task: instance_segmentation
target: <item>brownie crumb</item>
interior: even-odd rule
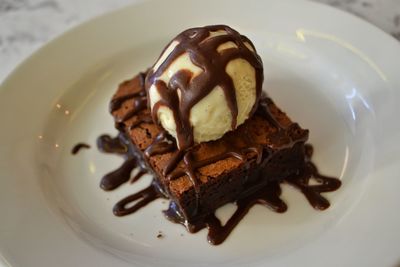
[[[160,231],[159,230],[157,237],[159,239],[163,238],[164,236],[162,232]]]

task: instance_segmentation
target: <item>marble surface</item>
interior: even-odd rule
[[[0,82],[25,58],[45,43],[72,27],[97,15],[137,2],[139,0],[0,0]],[[374,24],[390,34],[392,34],[400,40],[400,0],[312,0],[316,2],[321,2],[338,8],[354,14]]]

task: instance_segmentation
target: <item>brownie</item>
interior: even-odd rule
[[[171,205],[177,216],[186,222],[186,226],[195,224],[224,204],[243,198],[270,182],[279,181],[291,175],[297,174],[304,165],[304,144],[308,137],[308,131],[301,128],[297,123],[293,123],[288,116],[277,107],[270,98],[264,96],[260,101],[258,109],[255,114],[235,130],[227,133],[219,140],[196,144],[191,150],[191,157],[193,162],[203,162],[200,166],[193,171],[197,180],[197,185],[193,182],[193,178],[185,171],[185,163],[182,158],[171,173],[175,173],[175,178],[171,180],[171,174],[166,173],[166,168],[168,163],[177,151],[176,144],[172,150],[150,156],[146,151],[155,141],[162,131],[161,127],[152,122],[148,108],[143,108],[136,112],[139,100],[143,104],[147,103],[144,87],[144,74],[140,74],[129,80],[121,83],[111,103],[120,102],[118,106],[111,109],[117,127],[127,138],[130,146],[145,164],[148,171],[152,173],[163,191],[171,201]],[[173,142],[173,138],[169,137],[169,142]],[[232,153],[227,154],[227,147]],[[217,157],[225,153],[225,157]],[[136,99],[131,101],[134,94]]]

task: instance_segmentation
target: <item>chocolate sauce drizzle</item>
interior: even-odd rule
[[[305,164],[304,169],[299,170],[298,174],[285,178],[280,182],[276,181],[268,183],[267,185],[247,196],[236,201],[237,209],[224,226],[214,213],[210,213],[204,220],[195,224],[191,224],[185,220],[179,213],[175,203],[171,202],[168,210],[164,211],[165,216],[173,222],[182,224],[191,232],[196,232],[206,227],[208,228],[208,240],[211,244],[216,245],[221,244],[229,235],[236,226],[254,205],[259,204],[263,205],[276,212],[281,213],[287,211],[287,204],[280,198],[281,192],[280,183],[286,183],[293,186],[303,193],[311,205],[316,209],[323,210],[329,207],[329,201],[320,194],[337,190],[342,185],[339,179],[320,174],[311,160],[313,150],[311,145],[307,144],[305,152]],[[121,200],[115,204],[113,211],[116,216],[124,216],[135,212],[154,200],[160,198],[167,198],[166,194],[162,191],[154,177],[152,183],[146,188]],[[126,161],[118,169],[104,176],[101,182],[101,187],[106,190],[110,190],[119,186],[123,183],[128,181],[130,172],[137,166],[141,175],[148,172],[143,169],[138,160],[131,157],[132,153],[127,151],[125,155]],[[114,147],[116,154],[121,154],[121,147],[126,146],[124,135],[120,135],[115,138],[108,138],[100,137],[98,141],[100,150],[110,153]],[[320,184],[316,185],[308,184],[313,177]],[[133,180],[137,180],[134,175]]]
[[[114,205],[113,209],[113,213],[117,216],[124,216],[135,212],[141,208],[145,206],[154,200],[163,197],[163,194],[158,190],[154,180],[149,186],[142,190],[123,199]],[[133,206],[132,203],[136,203]]]
[[[125,102],[130,102],[133,107],[121,116],[117,116],[116,123],[118,129],[128,134],[130,130],[142,123],[152,123],[152,118],[156,121],[157,110],[163,105],[167,106],[173,111],[177,129],[178,141],[181,146],[178,150],[175,139],[162,129],[143,153],[133,151],[128,137],[121,133],[115,139],[105,135],[98,138],[98,147],[102,152],[121,154],[125,159],[124,163],[116,170],[104,176],[99,185],[105,190],[112,190],[129,181],[134,182],[149,170],[145,165],[142,153],[146,158],[167,153],[173,153],[162,172],[171,181],[186,175],[193,185],[196,196],[195,214],[199,206],[200,181],[196,174],[198,169],[205,166],[230,157],[244,162],[253,157],[259,163],[268,159],[274,149],[290,148],[297,142],[306,142],[307,134],[293,141],[291,133],[300,128],[296,123],[284,128],[270,112],[268,98],[260,99],[262,79],[262,63],[258,56],[243,45],[243,42],[251,43],[248,39],[226,26],[212,26],[201,28],[193,28],[182,33],[175,39],[180,42],[166,60],[155,72],[143,73],[139,74],[139,85],[135,87],[131,84],[135,79],[122,83],[120,87],[128,86],[135,89],[113,98],[110,104],[111,114],[120,109]],[[223,152],[208,159],[200,160],[193,157],[193,134],[188,115],[192,107],[205,96],[218,84],[223,88],[232,116],[232,129],[236,128],[237,104],[231,78],[223,71],[228,61],[239,57],[247,60],[256,69],[257,89],[257,102],[253,111],[265,118],[277,129],[273,147],[258,144],[247,135],[243,135],[244,145],[240,146],[226,138]],[[171,201],[169,209],[164,212],[165,216],[172,221],[183,224],[190,232],[196,232],[205,227],[209,230],[208,239],[210,243],[217,245],[224,241],[234,228],[251,208],[254,204],[262,204],[277,212],[284,212],[288,208],[280,198],[281,191],[280,183],[284,182],[293,186],[303,193],[311,205],[316,209],[323,210],[329,207],[329,203],[320,193],[333,191],[340,187],[341,183],[338,179],[321,175],[311,161],[312,149],[310,145],[306,146],[304,168],[299,169],[297,173],[278,182],[271,182],[255,192],[236,201],[237,210],[224,226],[212,213],[202,221],[192,225],[180,215],[175,203]],[[158,198],[167,198],[167,195],[157,183],[157,179],[153,178],[151,185],[140,191],[119,201],[113,209],[115,215],[122,216],[132,213]],[[168,85],[157,79],[175,59],[187,51],[193,63],[205,71],[192,79],[192,74],[188,71],[180,71],[173,76]],[[149,105],[145,89],[155,82],[162,99],[154,105],[152,112],[148,109]],[[219,45],[229,41],[234,42],[240,49],[226,49],[220,54],[215,51]],[[210,31],[222,30],[226,30],[229,34],[207,39]],[[131,172],[138,167],[138,172],[131,179]],[[311,177],[317,181],[318,185],[310,185]],[[177,88],[181,90],[181,100],[179,101]],[[207,57],[213,58],[212,63]]]
[[[101,179],[100,186],[103,190],[108,191],[115,189],[130,180],[132,184],[145,174],[148,172],[144,165],[139,162],[137,155],[129,152],[128,146],[126,143],[127,140],[123,138],[123,134],[119,134],[117,137],[113,138],[108,135],[103,135],[98,138],[97,143],[98,148],[101,152],[108,153],[112,153],[122,155],[125,159],[123,163],[119,168],[114,171],[107,174]],[[138,172],[131,178],[131,172],[136,168],[138,168]]]
[[[90,147],[91,146],[85,143],[80,143],[76,144],[73,148],[72,147],[71,154],[75,155],[82,149],[89,149]]]
[[[184,31],[173,40],[179,42],[163,63],[156,69],[151,69],[146,77],[146,90],[149,90],[150,86],[154,84],[161,98],[152,108],[152,116],[154,121],[158,123],[157,114],[160,107],[165,106],[172,110],[176,126],[177,138],[180,150],[186,150],[194,144],[193,129],[189,120],[191,108],[211,92],[218,84],[223,89],[232,117],[232,121],[231,126],[232,130],[236,128],[237,122],[238,109],[235,91],[232,79],[225,70],[228,63],[232,60],[240,58],[247,60],[254,68],[256,73],[256,102],[250,116],[252,115],[258,102],[262,90],[261,88],[263,80],[263,68],[261,59],[257,54],[246,47],[245,43],[251,45],[255,51],[254,45],[249,39],[226,25],[215,25],[198,28],[194,28]],[[183,70],[179,71],[172,76],[168,84],[167,84],[159,78],[175,60],[184,53],[188,53],[192,63],[204,70],[194,78],[192,72],[188,70]],[[233,42],[238,48],[230,48],[218,52],[216,48],[227,42]],[[221,35],[208,38],[211,32],[217,31],[226,31],[227,35]],[[180,93],[180,98],[178,95],[178,90]]]
[[[136,115],[136,119],[131,126],[132,128],[143,122],[151,122],[153,121],[149,111],[142,114],[138,115],[141,111],[147,110],[147,104],[148,106],[146,92],[147,91],[143,90],[145,83],[145,79],[146,73],[141,72],[137,76],[139,80],[139,85],[135,86],[131,84],[135,80],[128,80],[120,84],[120,88],[125,86],[131,88],[137,88],[137,90],[132,93],[113,98],[109,105],[109,109],[110,113],[120,109],[123,103],[128,100],[133,100],[133,107],[122,117],[116,122],[118,124],[126,121],[130,119]]]

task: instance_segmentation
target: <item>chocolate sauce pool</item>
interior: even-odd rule
[[[263,205],[276,212],[283,213],[288,209],[286,203],[280,199],[281,191],[280,183],[286,183],[293,186],[304,194],[311,206],[319,210],[327,209],[330,205],[327,199],[322,196],[321,193],[335,191],[342,185],[339,179],[320,174],[311,160],[313,150],[311,145],[307,144],[305,152],[305,168],[295,176],[288,177],[279,182],[270,182],[265,186],[248,196],[236,201],[237,208],[235,212],[229,219],[225,225],[221,224],[220,220],[216,217],[214,212],[210,213],[203,221],[194,225],[190,224],[180,216],[174,203],[171,203],[168,210],[164,211],[165,216],[171,221],[182,224],[191,232],[196,232],[204,228],[208,228],[208,240],[211,244],[216,245],[221,244],[229,235],[235,227],[254,205],[259,204]],[[110,190],[116,188],[130,179],[129,173],[135,168],[139,168],[140,176],[148,172],[139,163],[140,160],[133,158],[131,153],[128,153],[128,146],[125,139],[121,134],[114,138],[109,138],[99,137],[98,142],[99,149],[104,151],[104,147],[107,147],[107,152],[112,154],[115,147],[115,154],[121,154],[121,147],[126,147],[127,154],[123,154],[126,159],[124,163],[116,170],[104,176],[101,182],[101,187],[106,190]],[[167,198],[166,194],[162,192],[155,178],[152,183],[146,188],[121,200],[115,204],[113,211],[116,216],[124,216],[135,212],[157,198]],[[309,182],[311,178],[315,179],[319,184],[310,186]],[[135,175],[132,180],[139,180]]]

